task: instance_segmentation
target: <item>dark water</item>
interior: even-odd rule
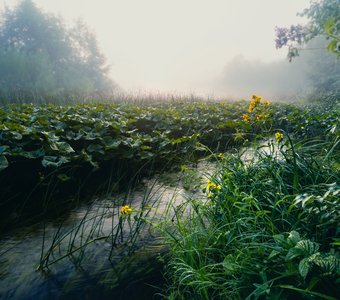
[[[162,264],[159,258],[164,256],[166,249],[162,240],[152,225],[168,217],[187,197],[192,196],[193,191],[184,190],[182,182],[189,186],[191,180],[196,181],[198,172],[206,172],[208,168],[204,166],[195,171],[187,174],[183,181],[183,175],[179,174],[169,174],[162,178],[148,180],[143,187],[133,192],[95,200],[90,204],[77,208],[61,219],[38,224],[15,230],[0,240],[0,299],[158,299],[162,298],[157,294],[164,283]],[[120,220],[117,213],[122,203],[130,203],[136,216],[141,210],[145,221],[137,238],[133,239],[133,233],[140,224],[132,217],[121,225],[115,248],[111,250],[115,235]],[[39,261],[49,253],[46,266],[38,271]],[[195,197],[202,197],[202,194],[196,191]]]

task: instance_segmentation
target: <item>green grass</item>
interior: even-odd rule
[[[340,275],[339,244],[340,194],[338,160],[339,156],[338,137],[333,137],[328,141],[293,142],[285,133],[285,140],[279,143],[270,140],[265,149],[263,143],[255,149],[253,159],[245,161],[241,153],[225,154],[215,174],[210,179],[214,185],[206,188],[206,194],[210,194],[204,202],[191,199],[187,204],[192,212],[188,215],[178,214],[174,223],[165,228],[170,248],[169,263],[165,268],[169,284],[165,294],[167,299],[336,299],[340,292],[339,285]]]

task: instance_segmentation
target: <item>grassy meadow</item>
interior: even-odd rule
[[[74,207],[99,195],[121,192],[153,175],[182,170],[203,160],[213,162],[216,166],[213,174],[204,180],[197,178],[193,182],[204,193],[204,199],[188,198],[170,219],[165,214],[162,220],[147,219],[147,223],[160,234],[168,252],[161,257],[166,284],[157,296],[167,299],[335,299],[340,295],[339,231],[340,211],[339,194],[339,106],[328,107],[273,103],[254,94],[249,100],[235,101],[192,100],[99,102],[76,104],[5,104],[0,107],[0,232],[5,233],[12,228],[34,223],[47,216],[55,218]],[[142,212],[150,209],[145,203],[140,207],[121,202],[117,212],[119,223],[110,238],[100,237],[113,247],[117,245],[123,222],[134,219],[137,225],[129,229],[134,240],[147,215]],[[71,249],[71,254],[82,248]],[[44,259],[39,265],[43,268]]]

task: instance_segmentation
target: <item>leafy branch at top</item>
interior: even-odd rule
[[[318,36],[321,36],[325,38],[329,41],[326,49],[338,56],[340,55],[340,7],[337,0],[322,0],[318,1],[312,1],[310,7],[306,9],[299,16],[305,16],[310,20],[308,24],[304,26],[300,25],[291,25],[290,28],[286,28],[276,27],[276,48],[288,47],[288,58],[290,62],[295,57],[299,55],[299,50],[301,50],[302,46],[306,44],[314,38]]]

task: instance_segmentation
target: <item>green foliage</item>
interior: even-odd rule
[[[174,158],[179,153],[185,154],[188,150],[186,145],[194,145],[197,140],[209,146],[217,145],[217,143],[234,144],[233,138],[242,108],[241,104],[212,104],[202,103],[150,106],[137,106],[133,104],[86,104],[70,106],[60,106],[50,105],[38,106],[30,104],[18,105],[10,105],[3,108],[0,114],[1,123],[0,128],[2,136],[2,154],[10,157],[43,158],[48,156],[48,161],[54,161],[52,157],[63,158],[64,162],[88,160],[93,163],[99,163],[115,156],[138,161],[153,158],[157,156]],[[218,120],[229,118],[232,122],[227,126]]]
[[[220,162],[217,170],[206,186],[200,187],[207,196],[203,199],[189,199],[179,207],[165,229],[169,241],[170,255],[166,269],[170,284],[167,293],[169,299],[282,299],[307,298],[335,299],[339,292],[339,183],[339,112],[333,108],[325,111],[318,108],[264,103],[255,96],[250,106],[244,102],[205,102],[201,101],[134,104],[130,102],[81,104],[64,106],[23,104],[0,107],[0,192],[1,220],[4,224],[14,215],[21,217],[27,208],[36,216],[38,211],[45,214],[48,206],[57,212],[64,204],[63,199],[78,193],[79,200],[91,195],[108,182],[120,187],[138,176],[146,176],[158,171],[181,166],[181,178],[185,188],[197,192],[197,175],[194,170],[184,166],[206,155]],[[81,245],[74,245],[76,233],[69,249],[54,260],[50,256],[67,235],[55,238],[51,248],[42,251],[41,268],[70,256],[103,239],[112,238],[112,249],[122,241],[123,222],[132,229],[128,236],[133,244],[145,222],[147,214],[153,209],[146,196],[140,208],[120,217],[122,210],[115,213],[119,220],[111,235],[94,238],[91,234]],[[246,150],[232,151],[238,146],[249,146],[253,140],[253,153],[249,154]],[[93,220],[93,232],[102,226],[95,216]],[[75,232],[88,225],[85,218]],[[112,208],[104,206],[103,216]],[[132,204],[121,201],[119,205]]]
[[[323,37],[330,41],[327,46],[326,49],[338,56],[340,55],[340,12],[338,0],[315,0],[311,2],[310,7],[305,9],[300,15],[305,16],[311,21],[305,26],[298,25],[288,28],[276,28],[277,34],[276,45],[278,49],[284,46],[288,46],[289,49],[288,56],[290,60],[299,55],[298,46],[304,45],[317,36]]]
[[[239,143],[233,140],[243,107],[242,103],[235,104],[195,102],[191,103],[136,105],[129,103],[111,103],[85,104],[68,106],[21,104],[23,105],[9,105],[0,109],[0,170],[1,214],[5,217],[23,209],[35,212],[42,209],[39,203],[46,192],[52,193],[50,202],[57,205],[62,199],[78,193],[81,186],[81,195],[91,195],[99,186],[104,185],[111,176],[118,186],[124,187],[124,182],[142,172],[146,174],[195,160],[206,153],[206,148],[197,147],[198,143],[214,148],[226,149]],[[224,119],[229,119],[229,125],[222,123]],[[25,209],[20,204],[25,203]]]
[[[134,178],[136,174],[145,174],[193,162],[199,158],[215,152],[225,151],[244,144],[265,134],[262,127],[266,125],[266,132],[275,126],[289,132],[294,131],[300,139],[307,139],[311,136],[321,135],[326,131],[332,132],[331,136],[337,136],[337,112],[331,111],[324,114],[312,108],[302,110],[292,106],[273,105],[263,111],[256,110],[251,123],[242,120],[242,114],[249,111],[245,102],[181,102],[153,103],[136,105],[130,102],[81,104],[68,106],[23,104],[3,106],[0,110],[0,172],[1,212],[3,216],[11,216],[11,211],[18,215],[21,210],[36,212],[44,209],[45,203],[40,203],[46,194],[51,194],[49,202],[58,205],[59,201],[82,191],[80,197],[93,194],[100,185],[104,190],[109,178],[116,180],[116,186],[124,187],[127,178]],[[182,175],[187,189],[195,189],[195,183],[189,179],[192,175],[188,170]],[[272,121],[264,119],[256,121],[256,116],[265,112],[273,116]]]
[[[339,23],[340,14],[339,3],[335,0],[321,0],[319,1],[313,1],[309,8],[305,9],[301,15],[306,16],[310,19],[309,29],[308,27],[309,35],[307,40],[308,40],[313,38],[318,35],[322,35],[331,40],[327,47],[328,50],[338,55],[340,54],[340,21]]]
[[[186,210],[191,213],[176,214],[176,220],[167,229],[170,249],[169,260],[166,270],[169,280],[168,299],[316,299],[337,299],[339,292],[340,258],[337,244],[339,233],[339,214],[340,204],[338,198],[340,190],[338,183],[340,173],[337,164],[339,139],[331,134],[323,140],[302,141],[294,143],[287,134],[283,133],[283,140],[276,142],[269,140],[267,144],[255,145],[254,154],[250,157],[243,153],[225,154],[217,170],[204,189],[208,198],[200,200],[194,199],[188,201]]]

